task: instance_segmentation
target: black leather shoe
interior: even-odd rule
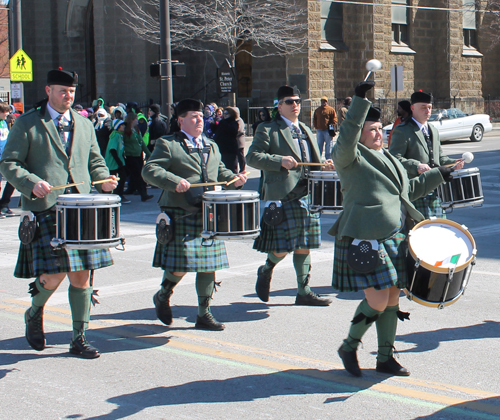
[[[342,350],[342,346],[338,349],[338,353],[343,362],[344,368],[352,375],[357,377],[361,377],[362,373],[359,367],[357,356],[357,351],[348,351]]]
[[[159,296],[160,290],[153,297],[153,301],[155,306],[157,318],[166,325],[171,325],[172,321],[172,313],[169,300],[173,292],[171,291],[166,301],[160,301]]]
[[[332,301],[329,299],[320,297],[320,296],[315,293],[311,291],[306,295],[303,295],[297,294],[296,298],[295,305],[310,306],[329,306]]]
[[[409,376],[410,372],[402,366],[391,356],[386,362],[381,362],[377,361],[376,370],[377,372],[382,373],[398,376]]]
[[[70,346],[70,353],[81,357],[87,359],[92,359],[100,357],[100,353],[98,349],[92,346],[83,335],[79,335],[76,339],[71,341]]]
[[[272,277],[272,271],[268,273],[264,273],[264,265],[258,268],[257,275],[257,280],[255,288],[257,294],[260,299],[265,302],[269,301],[270,288],[270,284]]]
[[[151,195],[144,195],[146,196],[142,196],[141,201],[144,202],[149,200],[153,198],[155,196]]]
[[[45,338],[43,328],[43,308],[40,308],[37,312],[34,317],[30,317],[30,308],[25,313],[25,320],[26,326],[25,335],[27,340],[30,345],[34,350],[41,351],[45,349]]]
[[[196,321],[195,328],[216,331],[221,331],[225,329],[225,325],[223,323],[219,323],[213,316],[211,313],[207,313],[201,317],[197,314],[197,319]]]

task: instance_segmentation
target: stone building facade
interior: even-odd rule
[[[319,102],[320,97],[326,95],[334,101],[352,95],[355,85],[366,76],[365,63],[374,57],[382,62],[383,68],[375,74],[376,88],[370,95],[383,108],[387,120],[392,117],[397,95],[391,89],[391,67],[403,66],[404,90],[397,92],[398,100],[409,97],[414,90],[430,91],[441,105],[462,107],[466,112],[484,112],[484,97],[500,97],[498,62],[499,46],[491,43],[491,34],[486,30],[491,22],[491,15],[475,12],[474,47],[464,46],[464,0],[345,0],[340,3],[320,0],[300,0],[307,12],[308,50],[296,56],[236,59],[236,69],[241,77],[238,104],[243,110],[248,106],[272,106],[277,87],[285,83],[299,87],[304,101],[304,110],[313,109]],[[25,85],[26,106],[43,98],[46,71],[59,66],[76,71],[80,74],[80,86],[77,92],[77,102],[87,105],[101,95],[107,103],[134,101],[144,104],[160,101],[159,81],[149,76],[149,65],[159,59],[159,47],[140,39],[120,21],[126,17],[113,0],[24,0],[22,4],[23,22],[23,48],[33,60],[34,81]],[[226,58],[223,53],[208,54],[174,50],[172,59],[186,63],[187,77],[174,80],[174,102],[186,96],[227,105],[228,98],[217,95],[215,82],[216,70]],[[395,36],[395,15],[406,22],[396,24],[399,36]],[[408,11],[404,15],[393,12],[398,5]],[[478,10],[486,6],[487,0],[480,0]]]

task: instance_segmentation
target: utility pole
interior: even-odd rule
[[[10,0],[11,16],[11,27],[12,33],[10,47],[10,57],[12,57],[18,50],[23,48],[22,37],[22,21],[21,4],[21,0]],[[17,102],[21,102],[24,108],[24,86],[22,82],[19,82],[20,88],[20,96],[21,96]]]
[[[159,16],[160,24],[160,76],[161,100],[161,112],[170,119],[171,115],[171,106],[173,103],[172,68],[171,51],[170,17],[169,8],[169,0],[160,0],[160,12]]]
[[[21,4],[21,0],[11,0],[10,2],[11,14],[12,38],[10,56],[14,55],[19,49],[22,49],[22,23]]]

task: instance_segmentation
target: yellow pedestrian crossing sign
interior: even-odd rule
[[[32,61],[30,57],[20,48],[10,59],[10,77],[11,81],[28,82],[33,81]]]

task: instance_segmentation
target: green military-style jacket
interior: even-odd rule
[[[430,160],[430,155],[428,146],[423,133],[413,119],[409,118],[408,120],[393,129],[389,150],[403,165],[411,178],[418,176],[417,168],[420,163],[429,164]],[[431,132],[434,161],[437,166],[449,164],[456,160],[444,155],[440,143],[439,134],[437,130],[430,122],[428,126]]]
[[[407,215],[416,221],[424,220],[423,215],[413,206],[412,201],[430,192],[443,182],[443,178],[438,168],[428,171],[416,178],[410,180],[405,169],[399,161],[386,150],[382,153],[368,148],[359,142],[366,115],[371,104],[368,100],[355,96],[347,113],[346,118],[341,125],[337,141],[332,150],[332,159],[339,177],[343,196],[343,210],[340,214],[337,221],[328,233],[333,236],[372,240],[382,240],[388,238],[400,224],[402,204],[406,210]]]
[[[186,198],[186,193],[179,193],[174,190],[181,180],[185,179],[191,184],[204,182],[200,157],[198,152],[191,153],[186,143],[187,137],[182,131],[171,135],[158,138],[155,145],[154,151],[144,166],[142,173],[143,179],[148,183],[164,190],[159,201],[160,207],[172,207],[193,210]],[[208,181],[212,182],[233,180],[236,175],[222,163],[218,146],[212,141],[203,135],[204,142],[210,149],[207,164]],[[227,189],[235,189],[233,182]]]
[[[109,177],[109,171],[102,156],[96,139],[94,127],[90,121],[72,110],[71,117],[74,122],[74,130],[72,134],[72,145],[70,158],[66,153],[55,125],[45,105],[28,112],[17,118],[9,134],[8,140],[0,162],[0,171],[11,184],[22,193],[22,209],[33,211],[45,211],[56,204],[57,196],[61,194],[63,190],[54,190],[42,199],[33,195],[32,191],[36,183],[43,180],[54,186],[66,185],[70,175],[73,182],[84,182],[75,187],[79,193],[90,193],[92,188],[91,182]],[[97,184],[96,188],[101,192],[101,186]]]
[[[290,170],[286,169],[281,166],[283,156],[291,156],[298,162],[302,162],[301,153],[298,143],[292,136],[291,131],[283,119],[278,118],[270,122],[259,124],[251,145],[246,156],[247,164],[255,168],[263,171],[263,181],[261,198],[264,200],[281,200],[287,196],[295,187],[301,179],[302,173],[302,167],[300,166]],[[303,133],[307,135],[310,141],[311,159],[312,162],[320,162],[320,155],[316,140],[311,130],[305,124],[299,123]],[[320,165],[315,170],[321,170]]]

